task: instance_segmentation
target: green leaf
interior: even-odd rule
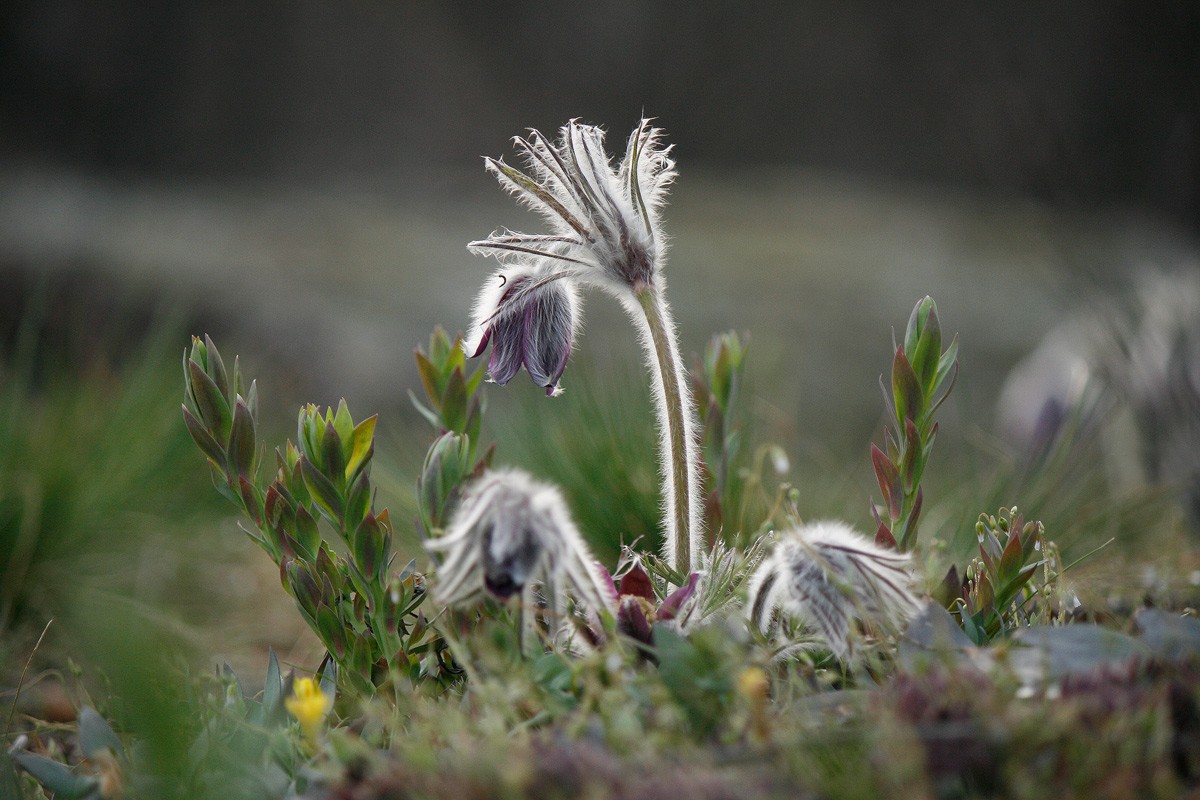
[[[274,648],[269,645],[268,664],[263,693],[263,706],[266,720],[269,720],[277,714],[282,702],[282,684],[280,668]]]
[[[368,477],[364,473],[347,491],[346,508],[345,517],[343,521],[345,529],[351,528],[358,525],[361,520],[366,516],[371,502],[371,485]]]
[[[226,454],[218,442],[189,410],[185,403],[182,408],[185,425],[193,440],[206,456],[219,464],[226,464]]]
[[[440,404],[444,388],[441,374],[433,364],[418,347],[414,352],[420,378],[425,392],[430,402],[436,406]]]
[[[430,343],[430,350],[431,358],[435,363],[440,365],[444,364],[452,349],[453,345],[446,331],[439,324],[431,334]]]
[[[892,520],[900,517],[903,496],[903,492],[897,468],[877,446],[872,443],[871,448],[871,456],[877,481]]]
[[[387,558],[387,549],[386,532],[373,515],[368,514],[355,531],[353,538],[355,561],[366,579],[377,581],[382,577]]]
[[[291,593],[301,607],[311,618],[315,618],[316,610],[322,599],[322,594],[320,585],[306,563],[294,560],[284,562],[283,569],[287,579],[287,585]]]
[[[904,420],[905,441],[899,465],[900,476],[903,482],[904,491],[906,494],[911,493],[920,480],[924,458],[920,458],[922,448],[918,432],[911,418]]]
[[[270,528],[275,528],[285,517],[290,521],[294,521],[295,513],[295,504],[280,482],[277,480],[268,487],[264,500],[264,524]]]
[[[308,560],[315,559],[322,541],[317,523],[305,506],[301,505],[295,511],[295,542],[300,548],[300,554]]]
[[[249,408],[244,399],[239,396],[236,401],[231,427],[228,450],[228,460],[231,475],[254,477],[256,448],[254,422]]]
[[[345,399],[341,398],[333,420],[333,425],[336,430],[342,446],[342,455],[344,459],[348,459],[353,445],[354,424]]]
[[[207,354],[207,371],[223,396],[228,397],[230,393],[228,375],[222,359],[212,339],[206,334],[204,338]]]
[[[189,369],[190,385],[197,404],[201,419],[217,441],[224,441],[228,439],[232,419],[227,399],[220,391],[212,379],[195,360],[190,360],[188,365]]]
[[[322,448],[324,459],[322,463],[322,472],[339,491],[344,488],[345,482],[346,461],[343,452],[343,443],[341,435],[333,421],[328,421],[325,426],[322,443]],[[347,440],[347,445],[351,443]],[[350,433],[352,437],[352,428]]]
[[[925,330],[921,333],[911,357],[911,362],[920,384],[926,393],[931,393],[933,388],[939,363],[939,358],[941,351],[941,333],[937,323],[936,315],[931,315]]]
[[[915,304],[909,318],[906,328],[903,346],[904,352],[911,357],[915,352],[919,338],[930,312],[930,308],[933,303],[932,298],[927,295]]]
[[[317,607],[315,618],[317,625],[317,631],[320,635],[322,640],[338,660],[346,656],[347,649],[346,630],[340,618],[329,606],[322,604]]]
[[[447,430],[464,433],[467,414],[467,396],[465,380],[463,370],[457,369],[450,373],[442,399],[441,410],[442,421]]]
[[[94,709],[86,706],[81,709],[78,719],[78,731],[80,749],[86,758],[93,758],[104,749],[108,749],[113,755],[120,756],[125,752],[122,742],[109,725]]]
[[[305,457],[300,460],[299,464],[304,483],[313,499],[335,525],[340,525],[345,511],[340,495],[327,477]]]
[[[320,681],[319,681],[321,692],[330,697],[336,697],[337,675],[337,668],[336,663],[332,661],[328,661],[323,666],[320,673]]]
[[[933,383],[931,395],[939,392],[957,365],[958,339],[956,334],[951,343],[944,353],[940,356],[937,373]]]
[[[1022,555],[1022,543],[1019,531],[1012,530],[999,560],[998,571],[998,576],[1001,582],[1007,581],[1011,575],[1015,574],[1020,568],[1023,562]]]
[[[900,541],[900,552],[909,552],[915,545],[918,529],[918,525],[923,502],[923,490],[918,488],[911,508],[905,521]]]
[[[353,430],[351,437],[352,445],[345,470],[345,479],[349,481],[353,480],[358,472],[366,466],[373,454],[373,441],[378,415],[374,415],[359,423]]]
[[[440,431],[443,429],[441,418],[437,412],[429,408],[416,397],[415,393],[409,390],[409,394],[410,400],[414,407],[436,430]]]
[[[261,524],[262,518],[262,509],[258,494],[258,488],[244,476],[238,476],[238,487],[243,505],[247,513],[252,519],[256,525]]]
[[[250,411],[252,420],[257,424],[258,408],[258,393],[256,380],[252,380],[250,384],[249,391],[246,397],[247,405]]]
[[[923,406],[923,394],[916,376],[907,358],[902,350],[898,348],[893,362],[892,385],[895,402],[896,420],[902,426],[905,419],[911,418],[919,422]]]
[[[63,764],[35,754],[23,751],[10,753],[13,760],[31,775],[46,789],[62,800],[71,800],[75,798],[82,798],[99,787],[99,780],[92,776],[76,774]]]
[[[323,462],[321,443],[322,419],[317,406],[312,403],[300,409],[298,421],[298,443],[303,455],[307,456],[309,460],[319,463]]]

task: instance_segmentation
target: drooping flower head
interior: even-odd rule
[[[525,162],[523,170],[496,159],[487,159],[487,166],[505,188],[546,219],[552,231],[541,235],[500,230],[467,246],[475,252],[493,255],[507,268],[485,286],[476,305],[474,327],[465,344],[468,353],[479,356],[489,342],[494,346],[489,368],[493,380],[503,384],[524,364],[537,382],[554,395],[578,320],[572,287],[585,284],[602,288],[618,298],[637,330],[650,380],[659,432],[660,471],[663,481],[663,553],[674,569],[686,575],[699,557],[703,537],[695,412],[662,277],[666,245],[659,215],[675,173],[669,146],[662,144],[662,132],[643,119],[631,134],[624,157],[614,166],[605,150],[603,129],[572,120],[561,129],[558,141],[551,144],[538,130],[514,141]]]
[[[558,488],[534,480],[524,472],[508,469],[489,471],[469,486],[443,537],[425,542],[428,550],[445,553],[434,587],[434,597],[445,606],[462,606],[477,602],[487,593],[504,601],[538,583],[547,588],[547,599],[558,610],[564,609],[567,591],[591,611],[615,606],[616,596],[605,585],[604,578],[572,520]]]
[[[548,397],[560,394],[559,380],[570,356],[579,319],[577,292],[568,281],[549,281],[524,265],[515,265],[498,271],[484,286],[475,305],[471,337],[464,342],[464,349],[471,358],[481,355],[490,342],[494,345],[488,365],[488,380],[501,385],[507,384],[524,365],[536,385],[546,388]]]
[[[626,296],[654,286],[659,280],[666,243],[658,216],[675,173],[669,147],[662,144],[660,131],[644,118],[631,134],[623,160],[614,168],[604,148],[604,130],[572,120],[560,130],[559,140],[551,145],[539,131],[532,130],[527,138],[514,138],[514,144],[524,157],[525,171],[506,164],[502,159],[487,159],[487,166],[504,187],[547,220],[553,233],[533,235],[502,230],[467,246],[473,250],[491,254],[502,260],[531,256],[548,259],[558,276],[576,278]]]
[[[809,524],[783,534],[771,554],[761,563],[751,579],[747,609],[752,624],[764,633],[770,630],[774,612],[791,618],[824,638],[831,652],[844,662],[852,656],[851,643],[854,619],[894,633],[919,610],[919,604],[910,587],[911,578],[907,570],[910,557],[878,546],[841,521],[826,521]]]

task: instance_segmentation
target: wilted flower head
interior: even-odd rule
[[[564,609],[567,589],[591,611],[613,607],[616,597],[606,587],[598,565],[593,559],[570,516],[558,488],[535,481],[524,472],[508,469],[489,471],[469,485],[443,537],[426,542],[427,549],[446,553],[434,587],[435,598],[446,606],[459,606],[477,602],[486,592],[504,601],[538,582],[546,588],[549,601],[559,610]]]
[[[560,130],[559,140],[552,145],[535,129],[525,139],[515,138],[513,143],[525,158],[525,172],[498,160],[487,158],[487,166],[505,188],[547,219],[553,231],[550,235],[532,235],[502,230],[468,247],[503,259],[532,255],[550,260],[559,276],[579,278],[624,296],[655,286],[666,244],[657,216],[675,174],[670,148],[661,143],[661,131],[643,119],[631,134],[623,160],[614,168],[604,148],[604,130],[572,120]]]
[[[760,565],[751,579],[747,608],[752,624],[765,633],[770,630],[773,613],[777,611],[808,627],[825,639],[831,652],[844,662],[852,656],[851,640],[853,620],[857,619],[870,626],[896,631],[918,611],[919,603],[910,588],[911,577],[907,571],[909,556],[880,548],[843,522],[825,521],[806,525],[783,534],[772,553]]]
[[[499,270],[482,288],[474,310],[471,336],[464,344],[464,349],[470,357],[479,356],[491,342],[494,347],[488,365],[489,380],[501,385],[507,384],[524,364],[535,384],[545,388],[548,396],[562,393],[558,383],[571,352],[579,318],[576,290],[569,282],[550,279],[522,264]]]

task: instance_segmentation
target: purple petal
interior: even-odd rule
[[[549,394],[555,393],[559,379],[564,371],[572,349],[575,323],[574,310],[568,288],[559,282],[546,284],[530,299],[525,311],[524,360],[525,365],[535,383],[546,388]]]
[[[672,620],[678,615],[683,605],[692,597],[696,590],[699,577],[699,573],[692,572],[689,578],[687,584],[669,595],[658,609],[658,620]]]
[[[483,353],[490,341],[492,333],[491,327],[487,327],[482,335],[478,346],[473,353],[469,353],[468,357],[473,358],[480,356]]]
[[[500,385],[507,384],[517,373],[522,365],[523,355],[523,322],[522,315],[508,315],[494,321],[489,331],[493,344],[492,354],[488,364],[488,375],[491,380]]]
[[[641,597],[650,602],[654,601],[654,595],[650,579],[646,572],[636,563],[622,578],[620,586],[620,594]]]
[[[593,561],[594,565],[601,577],[603,586],[615,605],[619,598],[617,587],[613,579],[610,571],[599,561]]]
[[[645,601],[637,597],[630,596],[623,598],[618,608],[617,619],[617,631],[646,644],[652,644],[652,628],[646,612]]]

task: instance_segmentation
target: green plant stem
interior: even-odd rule
[[[701,538],[699,506],[698,454],[694,433],[694,405],[679,353],[669,308],[661,291],[655,288],[646,288],[635,294],[646,325],[642,342],[654,386],[653,396],[660,433],[660,449],[664,504],[664,558],[679,575],[687,577],[698,558]]]

